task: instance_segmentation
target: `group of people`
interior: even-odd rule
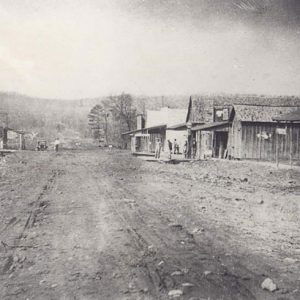
[[[168,141],[169,157],[170,160],[172,155],[173,154],[179,154],[179,145],[176,139],[175,138],[173,144],[169,139]]]
[[[175,138],[173,142],[173,144],[170,139],[167,140],[168,152],[168,158],[170,159],[172,158],[172,154],[180,154],[180,148],[179,144]],[[158,159],[160,158],[162,147],[162,142],[160,138],[158,138],[156,139],[155,150],[155,158]],[[187,154],[188,144],[186,140],[183,146],[182,153],[185,158],[187,157]]]

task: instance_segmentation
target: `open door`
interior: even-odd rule
[[[215,135],[215,140],[214,153],[214,157],[221,158],[226,158],[227,154],[228,135],[228,132],[217,132],[216,130]]]

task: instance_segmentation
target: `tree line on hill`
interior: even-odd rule
[[[137,113],[144,113],[146,109],[158,109],[162,106],[179,107],[184,107],[187,105],[186,96],[178,97],[158,97],[136,96],[124,93],[120,95],[113,96],[72,100],[46,99],[34,97],[30,97],[16,93],[0,92],[0,127],[5,126],[17,130],[22,130],[29,133],[33,133],[35,139],[53,140],[57,137],[64,139],[78,139],[94,137],[99,140],[99,132],[105,129],[106,133],[104,137],[105,141],[116,146],[122,146],[121,133],[134,128],[136,123],[135,117]],[[89,125],[90,121],[89,115],[91,111],[96,106],[96,111],[100,107],[108,113],[106,123],[107,127],[104,127],[103,118],[99,119],[97,126],[102,128],[102,130],[96,130]],[[34,140],[31,147],[34,147]],[[8,123],[5,116],[7,114]]]
[[[124,146],[124,141],[122,138],[122,133],[136,128],[136,114],[145,114],[146,109],[157,110],[165,106],[172,108],[188,108],[190,95],[174,96],[137,96],[126,93],[106,97],[90,98],[74,100],[45,99],[30,97],[15,93],[10,93],[0,92],[0,112],[6,112],[8,115],[8,127],[15,129],[34,133],[37,138],[48,139],[53,139],[58,136],[69,138],[88,138],[93,137],[95,141],[120,147]],[[290,97],[284,96],[280,97],[248,95],[218,95],[199,95],[202,99],[213,100],[217,103],[230,98],[232,102],[236,101],[241,102],[254,98],[264,105],[282,103],[289,105],[298,104],[300,103],[299,97]]]

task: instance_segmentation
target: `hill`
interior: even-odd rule
[[[37,98],[15,93],[0,92],[0,111],[8,113],[8,127],[31,132],[36,132],[41,137],[53,138],[56,134],[65,130],[72,130],[76,132],[81,136],[85,136],[89,135],[89,129],[87,126],[87,115],[93,106],[102,102],[106,97],[102,97],[68,100],[53,99]],[[134,104],[137,109],[137,112],[141,113],[147,109],[158,109],[162,106],[168,106],[176,108],[187,107],[188,101],[188,96],[147,97],[143,96],[134,96]]]
[[[72,100],[44,99],[31,97],[15,93],[10,93],[0,92],[0,111],[8,113],[8,127],[31,132],[37,132],[40,137],[52,137],[58,132],[62,131],[65,129],[71,129],[83,135],[87,134],[87,115],[92,106],[101,101],[101,98]]]
[[[76,139],[87,137],[91,137],[91,132],[88,126],[88,115],[91,109],[96,105],[108,99],[108,97],[101,97],[69,100],[51,99],[32,97],[16,93],[0,92],[0,111],[8,113],[8,127],[32,133],[37,138],[53,139],[58,136],[63,138]],[[150,96],[137,95],[132,97],[133,101],[133,106],[137,113],[144,113],[148,109],[155,110],[165,106],[172,108],[188,108],[190,95]],[[286,103],[286,105],[299,105],[300,101],[299,97],[276,96],[252,95],[200,95],[191,96],[195,100],[200,98],[204,101],[212,100],[216,103],[221,102],[221,103],[228,102],[233,103],[254,102],[268,105],[271,103]],[[6,122],[5,115],[0,113],[0,125]],[[120,142],[116,140],[116,145]],[[118,131],[122,131],[120,127]],[[110,125],[115,127],[115,124]],[[118,134],[119,139],[121,134]]]

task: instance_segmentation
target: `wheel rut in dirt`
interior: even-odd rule
[[[212,256],[208,249],[197,244],[192,234],[179,224],[174,224],[168,216],[147,202],[143,200],[143,195],[138,192],[131,184],[129,189],[126,185],[130,180],[128,172],[125,177],[119,181],[114,181],[116,178],[104,179],[108,181],[107,185],[115,187],[111,190],[106,190],[106,199],[109,199],[109,203],[116,215],[118,215],[125,227],[137,244],[137,250],[143,250],[144,254],[140,263],[150,272],[149,280],[157,292],[157,297],[162,299],[167,296],[168,291],[178,288],[185,289],[185,297],[195,297],[200,294],[204,297],[218,297],[221,295],[227,295],[232,299],[255,299],[255,297],[240,278],[231,273],[218,259]],[[204,276],[205,270],[213,270],[209,276]]]
[[[29,165],[42,172],[40,178],[34,177],[34,184],[25,186],[26,201],[9,202],[6,211],[8,215],[1,230],[1,280],[3,284],[1,299],[82,299],[86,300],[103,299],[138,299],[142,300],[169,299],[168,293],[173,290],[180,290],[184,293],[179,299],[243,300],[254,299],[298,299],[291,288],[284,294],[284,289],[271,293],[263,291],[260,285],[265,276],[272,273],[279,277],[278,269],[272,268],[272,260],[265,255],[252,254],[251,259],[241,254],[240,243],[234,245],[226,241],[226,237],[245,238],[230,216],[223,215],[226,208],[246,219],[252,204],[248,201],[252,186],[244,181],[239,181],[241,186],[234,186],[228,183],[228,175],[215,182],[205,176],[198,181],[184,173],[180,179],[173,176],[182,169],[180,165],[163,167],[158,163],[151,170],[151,165],[131,157],[126,153],[115,151],[66,151],[54,156],[44,153],[34,158],[30,157]],[[10,192],[7,188],[5,195],[21,199],[17,189]],[[30,173],[25,164],[15,167],[25,172],[24,176]],[[290,265],[290,274],[296,274],[296,265]],[[239,189],[247,189],[242,199],[239,194]],[[22,178],[21,173],[15,173],[16,182]],[[214,207],[214,202],[221,204],[222,208]],[[18,205],[16,210],[12,204]]]
[[[167,216],[150,204],[136,199],[136,195],[133,191],[119,185],[119,192],[116,196],[115,190],[110,196],[111,201],[126,226],[134,237],[138,240],[145,252],[144,261],[151,274],[156,274],[156,279],[151,281],[154,283],[161,296],[166,295],[170,290],[180,288],[185,290],[186,297],[195,297],[201,294],[204,297],[218,297],[221,295],[227,295],[228,299],[256,299],[245,283],[245,281],[238,276],[230,272],[222,263],[218,258],[213,256],[206,247],[202,247],[195,241],[194,236],[181,225],[170,220],[169,216]],[[252,273],[244,267],[239,267],[244,273],[249,274]],[[131,200],[122,199],[123,194]],[[208,275],[204,275],[206,270],[210,270]]]
[[[25,249],[39,247],[34,245],[28,244],[26,242],[26,231],[29,229],[34,227],[36,223],[38,218],[43,212],[47,205],[47,202],[43,200],[47,193],[50,193],[57,179],[57,177],[62,175],[64,171],[55,169],[57,170],[52,170],[46,182],[42,187],[41,191],[32,202],[29,203],[29,209],[28,216],[25,220],[21,230],[19,234],[14,236],[14,238],[10,240],[9,244],[2,240],[1,243],[4,248],[6,255],[6,262],[2,270],[2,275],[6,273],[12,269],[14,262],[14,255],[17,249]],[[7,229],[13,230],[13,226],[21,221],[14,216],[3,229],[1,232],[3,238],[5,238]]]
[[[65,172],[63,170],[55,169],[57,170],[52,170],[51,175],[47,182],[43,187],[42,190],[35,201],[31,203],[32,209],[30,212],[28,217],[24,226],[24,231],[28,228],[34,227],[37,220],[39,214],[41,214],[43,210],[47,207],[48,203],[47,201],[43,201],[43,199],[46,195],[46,194],[51,192],[51,190],[53,187],[58,176],[62,176]],[[24,232],[22,232],[21,236],[20,234],[20,240],[23,236]]]

